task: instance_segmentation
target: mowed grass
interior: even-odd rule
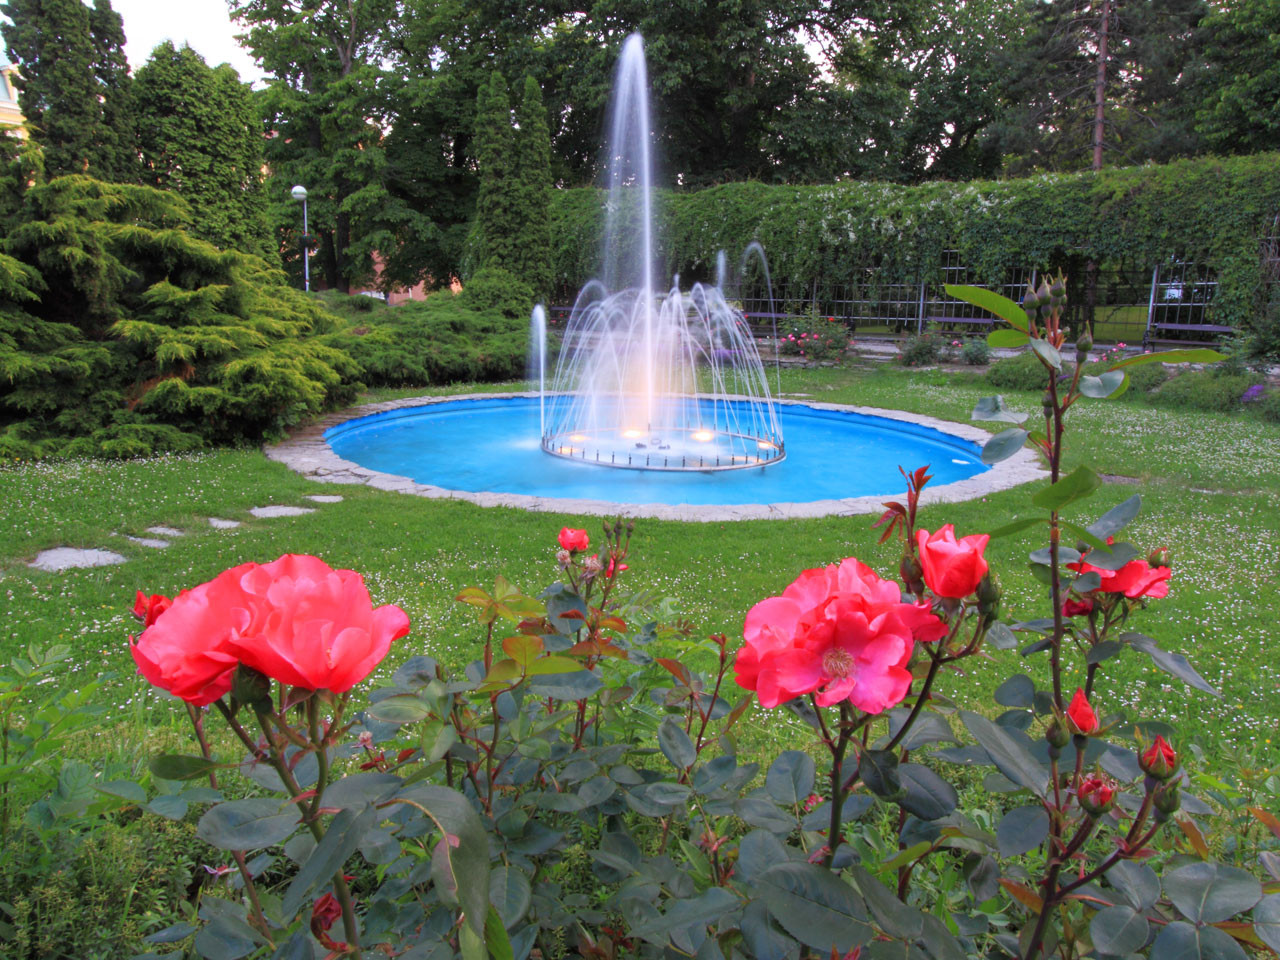
[[[489,584],[498,573],[532,594],[557,578],[555,537],[561,525],[582,526],[598,536],[599,518],[522,512],[311,482],[255,451],[226,450],[129,462],[18,463],[0,467],[0,595],[6,614],[0,626],[0,658],[8,659],[28,644],[69,643],[75,652],[70,683],[112,675],[103,695],[129,728],[160,721],[176,713],[135,675],[126,640],[136,628],[129,611],[135,589],[172,594],[245,560],[267,561],[287,552],[312,553],[363,573],[376,603],[399,603],[410,615],[414,630],[394,648],[380,676],[414,653],[427,652],[459,667],[476,656],[483,636],[470,609],[452,599],[465,586]],[[1145,507],[1128,536],[1142,550],[1168,545],[1175,558],[1171,595],[1133,618],[1130,625],[1189,658],[1224,695],[1217,699],[1187,688],[1132,651],[1110,661],[1098,692],[1101,708],[1165,719],[1217,756],[1241,763],[1274,765],[1280,758],[1280,672],[1270,638],[1280,611],[1280,428],[1243,417],[1174,413],[1127,401],[1086,401],[1072,410],[1070,460],[1122,478],[1069,510],[1084,523],[1137,492]],[[628,576],[631,588],[662,599],[697,626],[690,650],[662,650],[708,663],[705,636],[718,632],[739,636],[744,613],[759,599],[777,593],[803,569],[857,555],[888,576],[897,567],[898,547],[877,545],[872,516],[811,520],[692,524],[638,520]],[[963,421],[978,398],[993,392],[973,376],[846,367],[784,371],[783,391],[820,400],[902,409]],[[991,542],[987,557],[1006,585],[1005,618],[1028,619],[1048,614],[1046,592],[1027,572],[1026,554],[1041,544],[1032,532]],[[997,652],[942,680],[940,691],[963,704],[991,710],[993,689],[1011,672],[1022,670],[1044,684],[1046,660]],[[926,508],[923,527],[954,523],[960,534],[987,531],[1031,510],[1032,486],[965,503]],[[25,566],[41,548],[62,545],[111,548],[130,557],[126,565],[53,574]],[[751,741],[774,751],[805,739],[783,715],[756,711],[747,717]],[[123,539],[158,523],[188,531],[165,550],[151,550]],[[267,520],[249,518],[248,508],[271,503],[315,507],[307,516]],[[220,531],[208,527],[209,515],[245,521],[239,529]],[[1011,405],[1034,413],[1038,395],[1006,395]],[[306,494],[340,493],[341,504],[313,504]]]

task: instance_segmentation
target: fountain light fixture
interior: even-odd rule
[[[692,433],[692,438],[697,441],[704,442],[709,442],[713,440],[715,436],[713,432],[706,430],[700,430]]]

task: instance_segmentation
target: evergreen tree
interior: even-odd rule
[[[213,69],[188,45],[179,50],[167,41],[158,46],[136,76],[135,88],[145,183],[180,193],[192,210],[191,233],[220,247],[241,250],[269,258],[273,257],[262,182],[263,155],[261,129],[251,92],[227,63]]]
[[[532,76],[526,76],[522,98],[516,116],[518,127],[515,144],[515,166],[510,189],[515,193],[515,203],[519,220],[513,272],[530,287],[536,297],[541,298],[551,293],[551,239],[549,219],[550,195],[552,187],[549,127],[539,85]]]
[[[17,81],[23,111],[31,125],[34,137],[44,148],[45,165],[50,176],[88,172],[101,178],[134,181],[137,175],[137,154],[130,96],[130,78],[123,52],[124,38],[121,18],[111,9],[110,0],[97,0],[92,10],[80,0],[10,0],[0,6],[0,11],[11,21],[3,27],[7,56],[20,69]]]
[[[517,196],[510,186],[515,173],[514,136],[507,83],[500,72],[494,71],[488,84],[481,88],[477,99],[475,131],[479,184],[475,218],[469,243],[469,259],[473,270],[482,267],[497,267],[513,273],[519,269],[518,239],[522,225]]]

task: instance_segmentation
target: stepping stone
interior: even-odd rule
[[[233,529],[241,525],[241,521],[213,517],[208,518],[209,525],[216,529]]]
[[[161,525],[146,528],[146,532],[162,537],[180,537],[185,536],[184,531],[174,528]]]
[[[325,504],[342,502],[345,499],[339,495],[308,495],[307,499],[317,503],[325,503]]]
[[[126,563],[126,557],[111,551],[99,549],[85,549],[66,547],[60,547],[42,551],[28,566],[45,571],[58,572],[75,568],[89,568]]]
[[[126,536],[126,539],[145,547],[156,549],[163,549],[169,547],[171,542],[162,539]]]
[[[315,512],[314,508],[278,505],[251,508],[249,512],[255,517],[264,518],[293,517]]]

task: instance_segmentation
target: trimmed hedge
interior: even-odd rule
[[[665,273],[693,280],[711,276],[718,249],[735,255],[755,239],[766,249],[774,277],[795,284],[866,283],[868,267],[882,283],[940,281],[943,251],[956,249],[979,283],[996,284],[1018,267],[1064,268],[1075,285],[1083,280],[1085,261],[1149,268],[1174,256],[1206,263],[1218,270],[1217,321],[1249,329],[1263,322],[1263,288],[1258,245],[1259,234],[1280,212],[1280,154],[1262,154],[1236,158],[1202,158],[1173,163],[1003,181],[934,182],[912,187],[854,182],[820,186],[776,186],[753,182],[729,184],[695,192],[660,194],[656,204]],[[602,192],[586,188],[556,192],[552,207],[554,277],[561,292],[578,289],[596,271],[603,227]]]

